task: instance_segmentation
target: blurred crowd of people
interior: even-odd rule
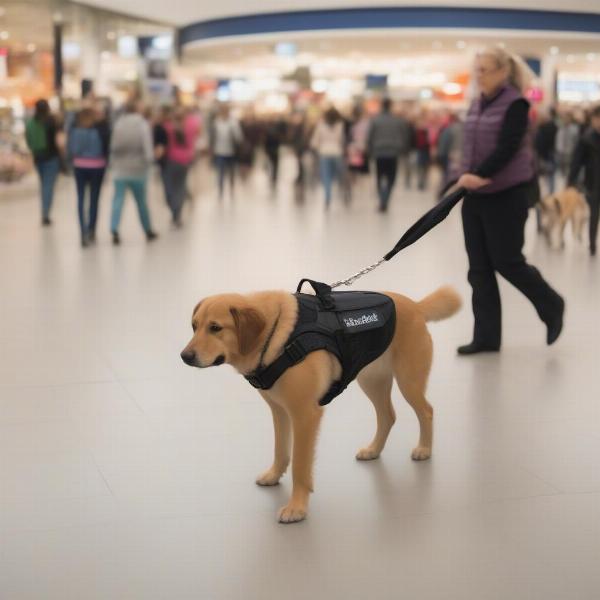
[[[414,182],[419,191],[432,186],[430,174],[434,166],[439,172],[439,186],[432,193],[440,196],[460,168],[463,143],[464,115],[449,109],[427,109],[396,103],[383,97],[378,113],[369,114],[361,103],[345,113],[330,105],[316,118],[313,113],[299,111],[260,118],[250,109],[237,119],[227,104],[219,104],[212,113],[202,115],[198,109],[171,105],[151,110],[133,99],[111,115],[101,103],[88,101],[76,114],[62,118],[52,115],[45,99],[38,101],[26,130],[27,143],[33,155],[40,182],[42,223],[49,226],[55,183],[61,170],[72,171],[75,183],[82,247],[95,241],[99,198],[109,165],[114,185],[110,225],[114,245],[120,244],[119,228],[122,210],[128,190],[135,201],[141,225],[149,242],[156,239],[147,200],[149,175],[152,167],[157,168],[174,227],[181,227],[183,206],[189,194],[187,179],[189,170],[200,157],[208,153],[215,169],[219,197],[223,197],[228,187],[233,194],[237,179],[246,180],[256,164],[258,154],[265,159],[272,188],[278,184],[281,147],[287,146],[295,158],[298,167],[293,184],[301,188],[318,179],[322,184],[326,209],[331,205],[336,183],[343,200],[347,202],[359,181],[374,176],[378,210],[386,213],[400,169],[405,189],[410,189]],[[544,193],[555,192],[557,176],[567,181],[578,144],[590,126],[590,113],[583,110],[553,110],[538,115],[530,114],[530,124],[537,165]]]

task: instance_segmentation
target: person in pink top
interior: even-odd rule
[[[181,227],[181,212],[186,193],[187,174],[195,156],[196,140],[199,133],[199,123],[197,118],[192,115],[186,115],[184,108],[176,108],[172,118],[163,124],[168,136],[166,155],[166,162],[164,172],[164,182],[167,202],[172,214],[173,223],[177,227]]]

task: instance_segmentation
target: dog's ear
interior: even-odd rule
[[[561,205],[559,200],[555,195],[552,199],[554,203],[554,206],[559,215],[561,214]]]
[[[234,320],[238,341],[239,351],[241,355],[246,355],[255,350],[258,344],[258,339],[266,325],[264,317],[256,310],[252,308],[247,308],[239,309],[231,306],[230,312]]]
[[[203,301],[202,300],[197,303],[192,312],[192,320],[200,305],[201,305]]]

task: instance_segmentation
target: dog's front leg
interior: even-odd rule
[[[285,473],[290,461],[291,435],[291,425],[289,416],[285,408],[267,398],[266,394],[262,393],[261,394],[270,407],[272,412],[274,431],[274,458],[273,465],[256,479],[256,483],[261,486],[270,486],[277,485],[281,477]]]
[[[292,494],[288,504],[280,509],[278,517],[281,523],[290,523],[303,520],[307,515],[309,496],[313,489],[313,467],[316,442],[321,418],[324,410],[315,403],[307,402],[302,409],[291,412],[293,435],[293,452],[292,465],[293,487]]]

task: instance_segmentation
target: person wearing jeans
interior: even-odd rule
[[[26,138],[27,144],[33,156],[35,165],[40,181],[40,190],[42,217],[42,223],[45,227],[51,224],[50,215],[55,185],[60,169],[60,163],[59,152],[56,140],[59,129],[55,119],[51,114],[48,101],[41,99],[36,102],[34,116],[26,123]]]
[[[233,194],[235,175],[235,163],[236,149],[243,140],[243,134],[239,122],[230,115],[229,107],[225,104],[221,104],[219,108],[218,113],[214,120],[210,129],[210,146],[212,154],[214,158],[214,164],[217,170],[218,182],[219,198],[223,197],[225,178],[227,173],[231,191]]]
[[[148,241],[155,239],[158,235],[152,230],[151,222],[146,200],[148,172],[153,162],[154,158],[151,129],[149,124],[139,112],[136,103],[130,101],[125,107],[124,113],[119,117],[115,124],[110,147],[110,162],[113,170],[115,190],[113,200],[111,222],[111,229],[114,245],[120,244],[119,226],[126,190],[130,189],[136,202],[140,220]]]
[[[150,218],[146,200],[147,190],[147,176],[140,176],[138,177],[123,177],[115,178],[114,183],[115,188],[113,200],[111,219],[111,231],[113,235],[113,242],[117,245],[120,241],[118,232],[120,223],[121,215],[127,189],[131,191],[137,206],[140,221],[149,241],[155,238],[156,234],[152,230]]]
[[[321,180],[325,191],[325,205],[328,209],[331,204],[333,180],[341,181],[343,169],[343,159],[345,148],[345,142],[344,123],[338,111],[332,107],[325,112],[322,119],[317,124],[311,142],[311,147],[318,153]]]
[[[97,127],[97,116],[93,109],[85,108],[77,115],[76,124],[70,132],[68,140],[68,155],[73,165],[78,197],[78,211],[81,235],[81,243],[84,248],[91,242],[95,242],[95,233],[99,198],[107,162],[108,138],[108,129]],[[90,190],[90,196],[89,211],[87,217],[85,209],[85,195],[87,186]]]

